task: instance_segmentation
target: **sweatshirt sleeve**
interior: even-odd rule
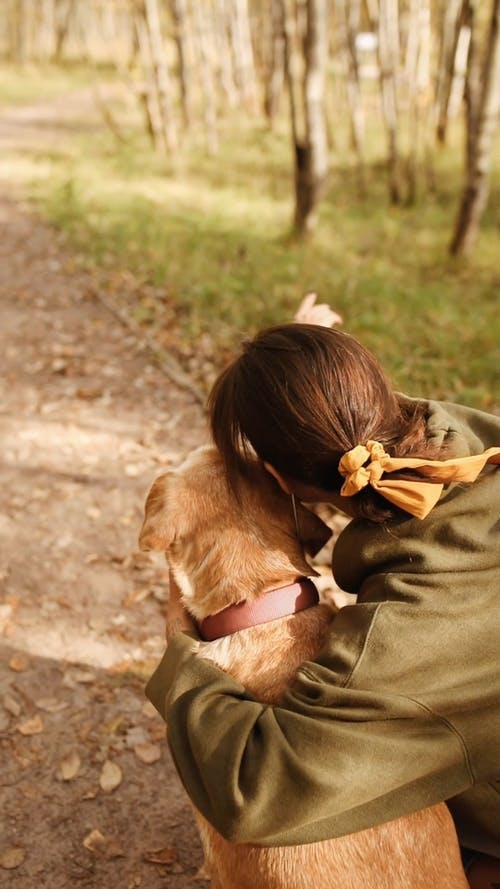
[[[199,654],[200,645],[190,634],[180,633],[173,639],[147,687],[147,694],[167,723],[170,748],[180,777],[194,805],[227,840],[263,845],[283,845],[313,842],[362,830],[458,794],[471,784],[462,742],[450,726],[422,704],[404,696],[348,687],[340,679],[335,657],[304,664],[280,706],[266,706],[252,699],[241,685]]]

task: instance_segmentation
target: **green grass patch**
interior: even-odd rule
[[[50,99],[64,95],[71,91],[96,81],[99,77],[99,71],[85,63],[77,63],[61,65],[52,64],[47,62],[38,64],[30,62],[23,66],[3,63],[0,67],[0,106],[21,105]],[[117,77],[113,72],[109,70],[108,77]]]
[[[22,172],[23,183],[51,221],[64,231],[86,263],[131,271],[137,278],[161,287],[180,310],[183,338],[192,344],[203,335],[212,339],[215,352],[227,353],[244,335],[270,323],[289,321],[304,293],[313,289],[344,317],[345,327],[375,351],[399,388],[413,395],[422,394],[461,401],[485,409],[499,408],[499,310],[498,221],[494,218],[499,195],[500,159],[496,153],[491,196],[474,256],[467,261],[452,260],[447,252],[461,187],[460,132],[455,132],[451,147],[435,155],[435,191],[420,195],[415,205],[393,209],[388,206],[386,177],[377,150],[383,139],[374,140],[370,156],[366,197],[359,197],[353,163],[344,149],[334,156],[328,191],[322,205],[317,234],[308,242],[297,242],[288,237],[293,205],[291,155],[286,120],[274,134],[249,117],[224,124],[219,156],[208,157],[198,137],[189,137],[175,164],[154,153],[138,125],[127,118],[123,143],[105,129],[96,134],[73,134],[57,152],[40,152]],[[136,318],[149,325],[161,324],[161,305],[137,306]]]

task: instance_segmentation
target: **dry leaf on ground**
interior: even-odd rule
[[[100,776],[99,783],[102,790],[106,792],[111,792],[117,788],[122,782],[122,772],[119,766],[111,760],[106,760],[103,765]]]
[[[55,698],[48,698],[41,698],[35,701],[35,705],[37,708],[50,713],[56,713],[61,711],[69,706],[68,702],[62,701]]]
[[[2,853],[0,853],[0,867],[4,869],[14,869],[20,866],[23,862],[26,856],[26,852],[23,848],[17,847],[13,847],[8,849],[7,849]]]
[[[19,716],[21,712],[21,706],[19,702],[9,694],[6,694],[3,699],[3,706],[5,710],[15,717]]]
[[[36,716],[21,723],[17,727],[17,731],[24,736],[30,736],[41,733],[44,728],[43,722],[40,716],[36,714]]]
[[[24,672],[30,667],[31,663],[30,659],[27,655],[20,653],[14,655],[10,658],[8,666],[12,671],[17,672]]]
[[[145,742],[137,744],[133,747],[134,752],[138,759],[146,764],[151,764],[157,761],[161,758],[161,749],[159,745]]]
[[[81,763],[79,754],[75,751],[71,751],[67,756],[65,756],[60,765],[59,776],[63,781],[69,781],[76,777],[80,769]]]
[[[104,836],[98,829],[94,829],[83,839],[83,845],[88,851],[97,856],[107,859],[125,857],[125,853],[121,844],[114,836]]]
[[[147,851],[148,852],[143,853],[143,860],[147,862],[166,865],[170,865],[177,861],[177,849],[174,847],[165,847],[160,849]]]

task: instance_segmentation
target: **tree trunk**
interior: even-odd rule
[[[456,49],[450,95],[449,97],[447,118],[450,120],[457,116],[462,106],[464,97],[464,91],[467,92],[466,78],[469,79],[471,69],[469,66],[469,59],[476,55],[471,44],[472,30],[471,24],[473,20],[464,14],[463,24],[460,29],[459,37]],[[465,9],[469,8],[468,4],[466,0]]]
[[[500,110],[500,0],[493,0],[488,40],[483,68],[482,87],[478,102],[478,112],[473,118],[474,131],[471,135],[469,141],[471,157],[467,167],[466,180],[454,235],[450,247],[451,254],[467,254],[471,252],[477,237],[481,217],[487,202],[489,191],[489,177],[493,144]]]
[[[436,128],[436,135],[439,142],[444,143],[446,139],[446,133],[448,121],[450,99],[456,68],[457,49],[462,27],[463,8],[464,4],[463,0],[449,0],[443,17],[438,74],[437,81],[435,110]]]
[[[187,59],[188,55],[187,40],[187,16],[185,0],[172,0],[171,6],[175,29],[174,33],[177,50],[179,69],[180,92],[182,111],[185,126],[190,127],[193,115],[192,110],[192,97],[191,76]]]
[[[265,78],[265,87],[264,110],[270,125],[272,127],[278,114],[283,88],[285,74],[284,70],[285,56],[285,28],[283,12],[283,6],[280,0],[271,0],[271,27],[269,37],[268,54]]]
[[[307,0],[303,9],[305,15],[302,64],[303,76],[298,84],[296,51],[297,37],[296,9],[294,3],[287,2],[285,8],[286,68],[289,87],[293,138],[295,155],[295,204],[294,231],[298,234],[308,234],[314,229],[317,219],[317,208],[325,186],[328,169],[328,151],[325,112],[325,76],[327,56],[327,20],[328,0]],[[298,108],[300,97],[302,107]]]
[[[468,172],[471,173],[475,162],[474,155],[474,147],[478,126],[478,119],[481,102],[481,84],[482,80],[481,59],[478,22],[478,9],[477,0],[465,0],[464,7],[464,30],[468,30],[469,38],[467,44],[467,53],[464,68],[464,75],[462,81],[464,85],[463,96],[465,100],[466,116],[466,163]]]
[[[62,59],[66,42],[69,34],[71,19],[74,12],[75,0],[57,0],[55,19],[56,19],[55,32],[54,61],[58,62]]]
[[[398,85],[399,63],[399,38],[398,5],[397,0],[380,0],[378,26],[378,48],[383,112],[387,136],[388,148],[388,163],[390,199],[392,204],[398,204],[401,200],[400,162],[398,139]]]
[[[361,194],[366,193],[366,181],[364,157],[364,112],[361,94],[356,46],[356,36],[359,30],[361,7],[359,0],[336,0],[337,23],[342,46],[342,52],[346,74],[346,86],[350,120],[352,146],[356,156],[358,175],[358,186]]]
[[[429,0],[411,0],[406,72],[408,85],[409,147],[407,170],[408,187],[407,203],[415,203],[419,189],[420,169],[421,162],[425,164],[428,179],[432,179],[430,158],[429,131],[429,121],[431,106],[431,12]]]
[[[217,67],[217,75],[222,89],[225,94],[229,107],[234,108],[238,103],[238,98],[234,75],[229,34],[229,17],[226,0],[215,0],[215,40],[218,64]]]
[[[27,17],[28,13],[26,0],[18,0],[14,4],[11,14],[11,49],[12,59],[18,64],[23,65],[27,60],[28,55],[27,34]]]
[[[153,147],[157,150],[164,146],[162,129],[156,91],[153,81],[152,65],[144,16],[142,11],[135,10],[133,14],[136,41],[139,52],[143,77],[143,81],[138,88],[138,96],[143,110],[146,130],[150,137]]]
[[[144,12],[147,29],[152,62],[152,66],[163,137],[167,151],[174,155],[178,147],[177,129],[173,113],[170,76],[164,50],[158,6],[158,0],[144,0]]]
[[[247,0],[232,0],[230,23],[230,28],[233,51],[233,60],[236,84],[240,94],[243,104],[253,112],[258,108],[255,68],[248,14],[248,5]]]
[[[203,100],[203,114],[207,147],[209,153],[214,156],[218,151],[217,112],[217,101],[214,82],[213,66],[209,48],[210,30],[207,20],[207,9],[195,0],[193,7],[194,24],[199,60],[200,77]]]

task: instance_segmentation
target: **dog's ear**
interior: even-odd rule
[[[174,517],[170,515],[169,502],[169,491],[172,485],[173,473],[165,473],[157,478],[153,484],[146,499],[144,520],[139,537],[139,546],[142,551],[156,550],[166,552],[175,537]]]
[[[317,515],[301,503],[297,503],[298,511],[299,533],[301,542],[306,552],[311,556],[315,556],[323,547],[328,541],[332,535],[332,531],[326,523]]]

